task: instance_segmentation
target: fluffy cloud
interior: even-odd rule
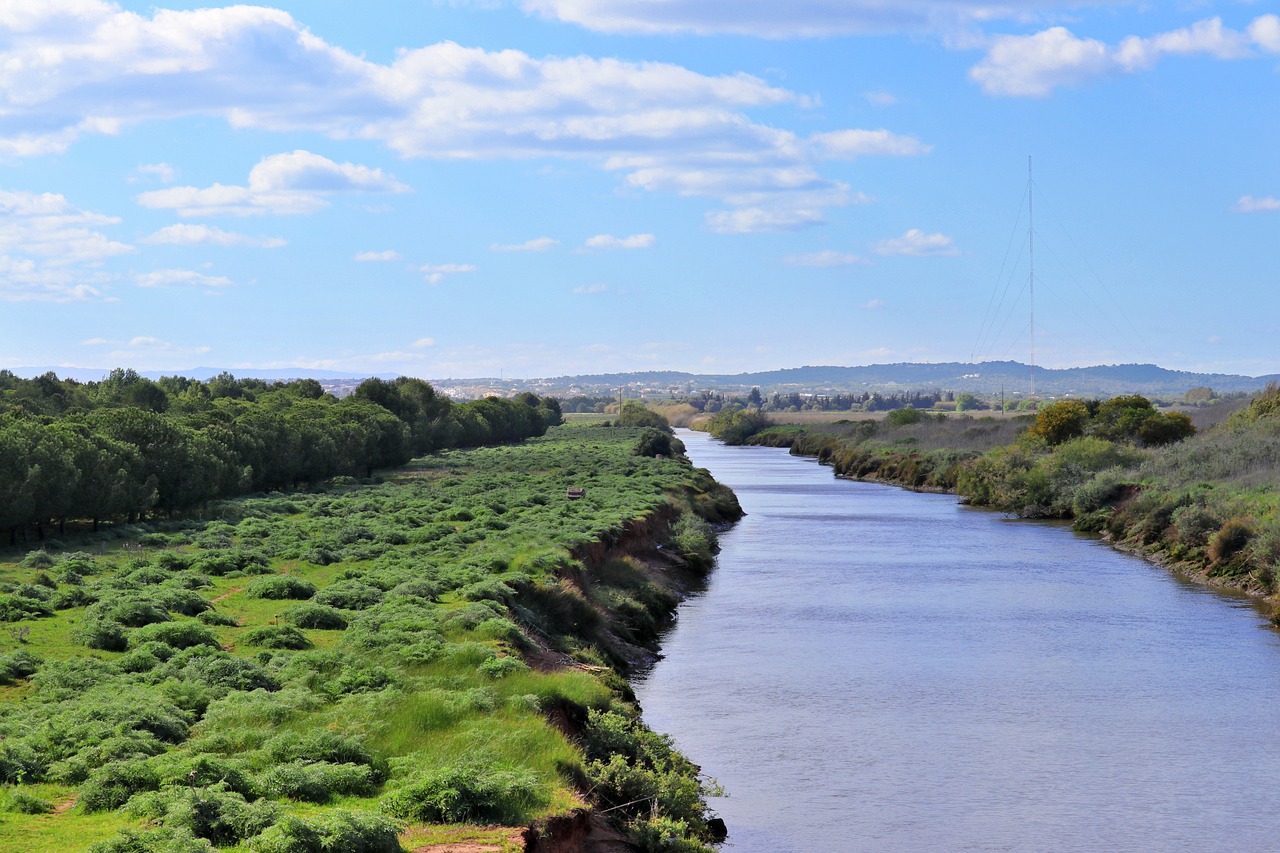
[[[545,252],[559,244],[558,240],[548,237],[539,237],[517,244],[492,244],[489,250],[497,252]]]
[[[1024,18],[1040,9],[1103,4],[1082,2],[1064,4],[1050,0],[1023,0],[1019,2],[986,2],[979,0],[793,0],[782,2],[775,0],[622,0],[520,0],[525,11],[603,32],[643,34],[694,33],[704,35],[727,33],[773,39],[819,37],[854,34],[951,30],[970,23],[1000,18]]]
[[[134,247],[112,239],[100,229],[119,224],[118,218],[76,208],[63,195],[0,190],[0,301],[41,301],[62,302],[96,300],[105,298],[100,288],[111,279],[97,268],[104,260],[135,251]]]
[[[884,129],[874,130],[846,130],[815,134],[809,142],[820,156],[827,159],[852,159],[868,156],[920,156],[930,152],[932,147],[913,137],[896,134]]]
[[[141,15],[98,0],[59,0],[0,14],[0,106],[7,120],[0,132],[0,155],[25,156],[61,151],[85,134],[111,134],[138,123],[196,116],[218,116],[239,129],[313,132],[335,139],[377,141],[405,157],[456,158],[557,157],[583,159],[621,173],[629,186],[709,196],[741,209],[737,219],[751,218],[757,206],[779,221],[809,218],[816,189],[827,191],[827,205],[849,203],[845,188],[814,173],[812,164],[824,158],[925,152],[927,146],[880,131],[837,131],[808,141],[750,119],[746,110],[785,106],[811,107],[811,99],[746,74],[706,75],[672,64],[573,56],[538,59],[516,50],[486,51],[446,42],[400,52],[389,65],[373,62],[326,43],[281,10],[245,5]],[[171,187],[140,195],[139,203],[189,216],[311,213],[325,206],[324,195],[339,191],[396,192],[405,188],[374,168],[332,162],[306,151],[269,158],[256,166],[246,186]],[[844,15],[849,4],[843,0],[806,0],[800,4],[734,3],[734,17],[823,22],[823,16]],[[797,193],[807,198],[784,202],[781,197]],[[956,1],[937,0],[936,9]]]
[[[136,180],[140,178],[153,178],[163,184],[170,184],[177,178],[177,170],[169,164],[163,163],[145,164],[138,166],[131,180]]]
[[[1247,195],[1241,197],[1232,208],[1236,212],[1248,213],[1265,212],[1280,212],[1280,198],[1272,197],[1263,197],[1259,198]]]
[[[418,267],[419,271],[425,274],[425,281],[429,284],[438,284],[443,281],[445,277],[458,274],[475,272],[476,267],[471,264],[462,264],[450,263],[437,265],[429,264]]]
[[[382,251],[364,251],[357,253],[354,257],[355,261],[364,263],[371,262],[384,262],[397,261],[402,259],[401,254],[394,250],[386,250]]]
[[[1221,60],[1236,60],[1255,56],[1258,49],[1271,53],[1280,53],[1280,16],[1265,15],[1256,19],[1242,32],[1225,27],[1219,18],[1201,20],[1187,27],[1147,37],[1130,36],[1113,46],[1097,40],[1077,37],[1064,27],[1053,27],[1029,36],[999,36],[991,40],[986,57],[970,70],[969,77],[991,95],[1046,97],[1056,88],[1073,86],[1103,76],[1134,73],[1152,68],[1165,56],[1206,56]]]
[[[287,241],[273,237],[255,237],[206,225],[176,224],[162,228],[145,238],[141,242],[154,245],[193,245],[206,244],[231,247],[279,248],[287,245]]]
[[[572,290],[572,294],[579,295],[595,296],[605,294],[615,290],[607,284],[599,283],[588,284],[576,287]]]
[[[138,364],[140,359],[147,359],[158,356],[173,356],[186,357],[207,354],[212,348],[204,345],[184,346],[154,336],[140,335],[127,340],[114,340],[102,338],[94,338],[83,341],[81,346],[111,348],[110,352],[99,354],[97,358],[108,358],[120,363]]]
[[[408,188],[378,169],[351,163],[340,164],[307,151],[298,150],[290,153],[267,156],[250,170],[247,187],[216,184],[206,188],[188,186],[174,187],[141,193],[137,198],[139,204],[152,209],[173,209],[182,217],[219,216],[302,215],[314,213],[327,207],[326,195],[347,192],[406,192]]]
[[[172,287],[221,288],[230,286],[234,283],[228,278],[220,276],[210,276],[194,271],[178,269],[161,269],[135,276],[135,281],[140,288]]]
[[[958,253],[952,238],[941,233],[925,234],[919,229],[910,229],[901,237],[885,239],[873,245],[873,251],[877,254],[885,256],[913,256],[917,257],[954,255]]]
[[[708,229],[715,233],[728,234],[745,234],[775,231],[791,231],[818,224],[823,221],[823,212],[818,208],[791,207],[784,209],[768,209],[760,207],[746,207],[733,210],[708,212],[705,218]]]
[[[650,248],[656,244],[656,235],[644,233],[632,235],[621,238],[608,234],[595,235],[587,239],[584,245],[589,249],[641,249]]]

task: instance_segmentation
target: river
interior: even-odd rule
[[[721,537],[722,553],[705,589],[689,597],[663,641],[663,658],[635,684],[647,723],[665,733],[730,794],[712,804],[729,826],[731,853],[846,853],[866,851],[1280,851],[1280,737],[1280,638],[1250,601],[1201,588],[1060,524],[1008,520],[1000,514],[961,506],[954,497],[834,479],[830,469],[778,449],[726,447],[698,433],[681,432],[691,459],[735,490],[748,516]]]

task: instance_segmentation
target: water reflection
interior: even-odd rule
[[[835,480],[828,469],[770,448],[725,448],[697,434],[684,434],[691,457],[736,490],[749,516],[722,538],[722,555],[704,593],[687,602],[664,644],[665,657],[636,687],[650,724],[668,733],[731,793],[716,806],[730,826],[732,853],[844,853],[848,851],[1266,850],[1278,848],[1273,816],[1280,798],[1269,779],[1280,755],[1272,719],[1280,698],[1280,642],[1249,605],[1177,581],[1166,572],[1057,525],[1032,524],[958,506],[954,498]]]

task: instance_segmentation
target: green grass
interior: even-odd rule
[[[31,586],[42,572],[59,579],[60,567],[24,568],[17,552],[0,564],[0,592],[57,595],[75,587],[103,602],[3,626],[30,630],[24,641],[0,630],[0,657],[22,648],[44,660],[32,678],[0,688],[0,775],[28,794],[67,801],[100,766],[126,760],[160,773],[194,758],[234,763],[255,791],[279,763],[281,738],[329,733],[347,743],[378,779],[372,796],[337,794],[325,805],[278,799],[281,814],[318,815],[339,807],[374,813],[422,772],[482,764],[534,781],[509,817],[524,822],[582,805],[583,753],[552,721],[559,715],[623,706],[609,686],[617,677],[592,666],[544,673],[518,663],[519,657],[541,644],[595,663],[614,656],[612,623],[622,636],[675,603],[633,563],[613,560],[587,572],[580,559],[590,544],[619,535],[637,520],[695,504],[714,516],[733,508],[707,475],[682,462],[632,456],[639,431],[577,425],[516,445],[453,451],[417,460],[384,483],[308,493],[254,496],[213,505],[209,517],[116,529],[69,539],[68,548],[92,552],[92,574],[60,580],[48,593]],[[74,629],[93,619],[108,619],[122,600],[156,601],[185,584],[238,624],[208,626],[219,647],[184,652],[156,644],[138,650],[138,638],[171,629],[123,626],[129,651],[90,650],[75,642]],[[120,809],[88,814],[78,807],[55,815],[0,814],[0,850],[82,851],[143,820]],[[250,589],[264,578],[286,576],[313,584],[321,598],[328,589],[375,589],[376,595],[342,597],[346,630],[302,629],[313,649],[297,652],[250,645],[251,633],[292,627],[284,615],[300,601],[251,597]],[[404,839],[458,836],[511,838],[501,831],[415,828]],[[266,574],[213,574],[203,581],[185,565],[227,565],[259,565]],[[108,666],[85,679],[67,666],[87,658]],[[206,630],[195,618],[169,612],[174,629]],[[145,540],[168,546],[124,549],[123,542]],[[566,500],[569,485],[587,489],[583,500]],[[143,709],[171,722],[160,724],[138,715]],[[4,748],[31,766],[6,763]]]

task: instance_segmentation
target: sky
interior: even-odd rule
[[[638,370],[732,373],[802,366],[1013,359],[1053,367],[1146,362],[1177,369],[1257,375],[1280,371],[1280,3],[915,0],[311,0],[259,6],[60,0],[0,0],[0,367],[300,369],[436,377],[537,377]]]

